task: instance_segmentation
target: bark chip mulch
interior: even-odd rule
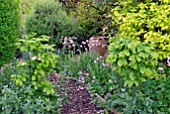
[[[66,86],[67,85],[67,90],[66,94],[67,98],[70,103],[63,102],[63,106],[61,111],[62,113],[63,114],[104,114],[103,110],[104,110],[103,108],[99,108],[98,109],[97,104],[93,103],[89,103],[93,100],[92,99],[89,93],[86,89],[79,89],[79,85],[77,83],[74,79],[69,79],[67,84],[64,82],[66,81],[62,82],[66,84],[63,84],[63,87],[61,87],[62,90],[62,88],[64,89]],[[109,114],[113,114],[115,113],[109,112]]]

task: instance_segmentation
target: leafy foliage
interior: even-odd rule
[[[32,33],[36,33],[38,36],[43,35],[53,36],[54,43],[58,43],[60,38],[63,36],[68,36],[76,34],[76,31],[77,33],[79,27],[77,27],[73,19],[67,16],[66,12],[62,10],[62,6],[58,1],[50,0],[52,1],[44,0],[40,2],[38,2],[36,3],[34,9],[31,14],[30,14],[26,20],[26,24],[25,22],[26,27],[26,31],[28,34]]]
[[[62,99],[60,94],[58,93],[56,93],[52,95],[46,95],[39,91],[34,90],[31,85],[28,85],[24,84],[21,86],[17,86],[14,81],[10,77],[11,74],[17,73],[17,70],[19,70],[17,67],[17,61],[15,60],[10,64],[3,66],[0,72],[0,112],[3,114],[19,113],[26,114],[38,114],[55,113],[56,114],[60,113]]]
[[[138,86],[140,82],[146,81],[145,77],[156,78],[158,78],[158,74],[156,68],[156,67],[158,63],[154,60],[156,59],[158,55],[154,50],[154,45],[143,42],[142,43],[139,41],[129,38],[114,38],[110,39],[110,41],[111,43],[108,48],[109,54],[107,58],[107,62],[111,63],[109,64],[114,64],[113,70],[117,71],[120,75],[125,76],[126,78],[125,86],[127,85],[131,86],[134,84]]]
[[[135,87],[135,97],[132,96],[131,92],[131,88],[125,87],[123,83],[126,80],[115,75],[113,75],[114,80],[113,81],[113,91],[114,91],[111,95],[111,93],[106,94],[104,98],[107,102],[104,104],[101,105],[103,106],[115,109],[120,112],[125,113],[133,114],[135,113],[139,114],[158,113],[167,113],[170,111],[169,108],[170,106],[169,101],[170,103],[169,95],[170,89],[168,83],[169,85],[168,79],[169,81],[169,78],[165,79],[155,80],[151,79],[147,79],[146,82],[145,82],[138,86],[140,87]]]
[[[165,58],[170,55],[170,33],[169,35],[170,29],[169,17],[170,15],[170,9],[168,0],[166,1],[162,1],[162,0],[155,2],[151,0],[141,2],[136,0],[132,2],[133,1],[129,0],[124,2],[120,2],[120,6],[117,6],[116,8],[112,10],[114,14],[111,14],[113,20],[113,24],[118,27],[119,32],[118,33],[119,36],[124,37],[128,37],[149,43],[154,44],[156,44],[155,51],[159,54],[158,59],[161,60],[167,59]]]
[[[46,76],[53,72],[55,72],[54,69],[58,56],[53,53],[54,50],[53,45],[44,44],[44,43],[48,43],[49,37],[45,36],[44,36],[37,38],[36,38],[32,35],[28,36],[24,37],[26,38],[19,40],[21,41],[18,45],[21,51],[26,53],[28,55],[22,59],[18,61],[17,67],[19,68],[19,72],[18,72],[15,74],[11,75],[11,77],[15,80],[16,84],[22,86],[23,84],[27,85],[32,85],[32,86],[35,90],[39,90],[44,92],[48,94],[54,94],[54,90],[53,86],[50,82],[45,79]]]
[[[16,43],[19,36],[18,33],[19,35],[19,0],[12,0],[14,1],[6,0],[0,0],[0,32],[0,66],[1,66],[5,63],[6,63],[10,62],[15,53],[16,48],[15,43]]]
[[[81,38],[86,39],[94,35],[103,35],[108,33],[108,29],[111,24],[111,19],[110,19],[105,15],[109,12],[110,12],[111,7],[114,7],[113,2],[114,1],[106,1],[102,0],[98,1],[86,0],[72,0],[75,2],[73,2],[66,0],[64,4],[65,4],[66,10],[68,13],[70,15],[75,19],[77,23],[82,29],[78,36]]]

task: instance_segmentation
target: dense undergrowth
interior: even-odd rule
[[[5,22],[6,16],[0,16],[2,25],[8,25],[0,31],[0,38],[8,44],[8,40],[12,41],[9,46],[4,43],[0,43],[0,58],[0,111],[3,114],[20,113],[27,114],[56,114],[60,113],[61,105],[63,98],[60,91],[60,83],[52,83],[47,79],[51,74],[56,72],[76,79],[80,85],[80,89],[87,89],[95,99],[91,102],[96,102],[101,106],[106,108],[106,114],[108,109],[114,109],[125,114],[168,114],[170,111],[170,75],[169,35],[170,30],[169,27],[170,19],[169,6],[170,4],[168,0],[162,0],[152,1],[148,0],[140,1],[135,0],[119,1],[103,0],[94,2],[81,0],[60,2],[56,0],[49,1],[45,0],[27,1],[21,0],[21,26],[22,34],[19,38],[18,32],[11,31],[10,27],[18,27],[18,21],[19,15],[15,15],[15,23],[11,22],[11,17],[9,16],[9,22]],[[94,52],[89,52],[88,49],[89,38],[94,35],[110,35],[108,49],[109,55],[105,58]],[[18,48],[17,58],[13,55],[13,59],[5,58],[8,52],[11,58],[17,48]],[[106,102],[101,102],[101,99],[97,99],[99,94]],[[13,39],[21,39],[16,43]],[[99,45],[97,41],[93,45]],[[6,4],[0,3],[2,6]],[[7,24],[10,22],[14,24]],[[10,50],[12,51],[6,52],[4,52]],[[5,64],[7,62],[10,64]]]

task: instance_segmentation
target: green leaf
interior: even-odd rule
[[[9,108],[5,110],[5,114],[11,114],[12,113],[11,110],[12,112],[12,107],[9,107]]]
[[[146,69],[145,67],[140,67],[140,73],[144,74],[145,73]]]
[[[131,80],[135,80],[136,76],[135,78],[134,72],[130,72],[129,76]]]
[[[36,77],[35,75],[32,75],[32,79],[33,81],[37,78]]]
[[[135,60],[135,55],[131,55],[129,58],[130,62],[131,61]]]
[[[136,80],[135,79],[134,84],[137,86],[139,86],[139,82]]]
[[[129,56],[130,54],[129,50],[125,49],[124,52],[126,56]]]
[[[125,57],[125,55],[124,51],[123,51],[119,53],[119,57]]]
[[[134,82],[133,80],[129,80],[128,82],[128,86],[131,87],[133,87],[131,86],[135,83]]]
[[[138,64],[136,63],[135,62],[132,66],[133,69],[137,70],[138,68]]]
[[[123,59],[119,59],[118,64],[119,68],[120,67],[124,64],[124,60]]]
[[[150,53],[153,58],[158,58],[159,55],[155,52],[151,52],[153,53]]]
[[[33,84],[31,85],[36,85],[36,82],[34,81],[30,82]]]
[[[12,74],[11,77],[11,78],[15,78],[16,76],[16,74]]]
[[[143,82],[147,81],[146,80],[146,79],[142,77],[138,78]]]

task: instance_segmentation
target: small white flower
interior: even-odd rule
[[[157,68],[161,71],[165,70],[161,67],[159,67]]]
[[[96,60],[99,61],[100,59],[98,56]]]
[[[109,82],[110,83],[114,82],[110,79]]]
[[[38,60],[41,60],[41,57],[39,52],[38,56]]]
[[[23,66],[26,65],[25,61],[24,63],[23,61],[21,65]]]
[[[36,58],[36,56],[34,56],[30,58],[32,59],[30,60],[35,60]]]
[[[83,41],[82,44],[86,45],[85,44],[87,43]]]

